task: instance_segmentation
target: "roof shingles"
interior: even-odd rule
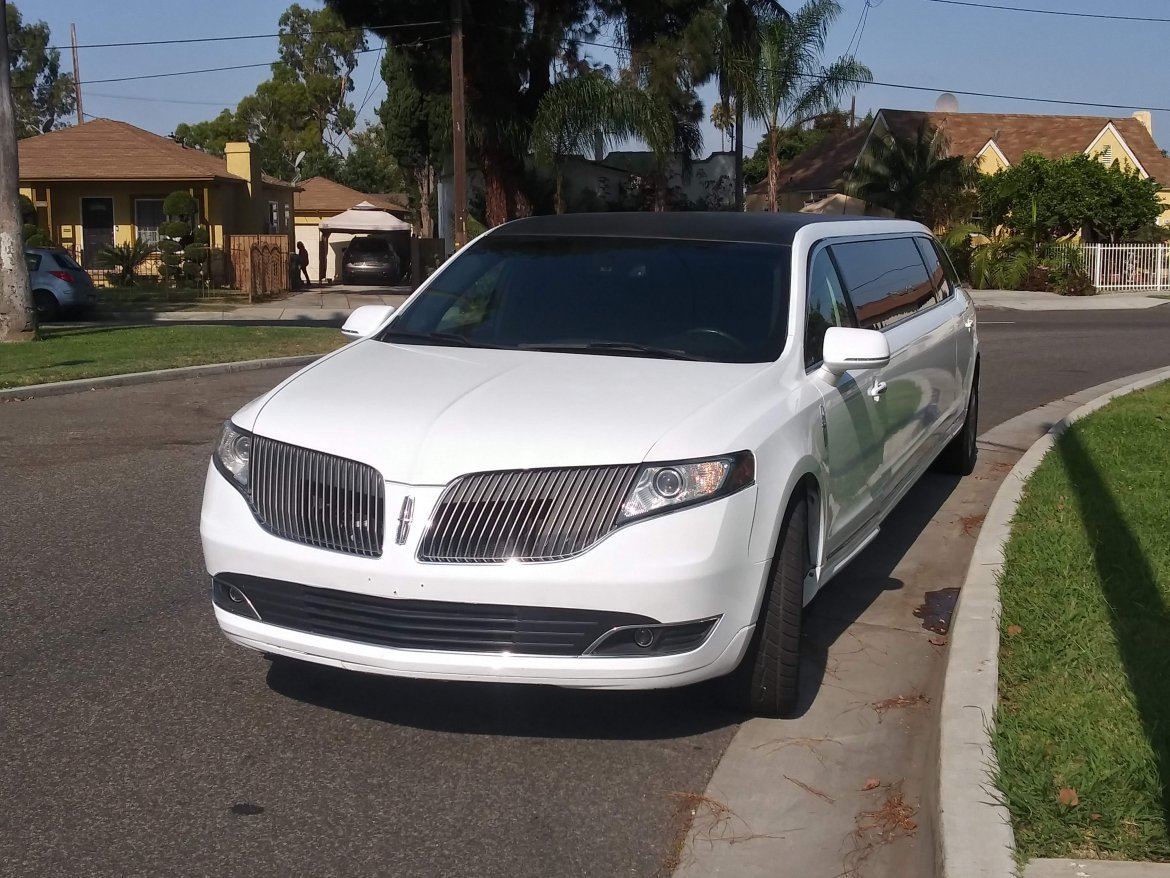
[[[22,180],[210,180],[219,179],[236,181],[243,179],[229,173],[225,159],[177,144],[169,138],[160,136],[123,122],[106,119],[95,119],[79,125],[61,129],[22,140],[18,143],[20,176]],[[275,186],[292,185],[264,175],[264,183]]]

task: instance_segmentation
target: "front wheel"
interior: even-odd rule
[[[732,707],[758,716],[779,717],[791,715],[797,707],[801,624],[803,611],[804,582],[812,566],[808,535],[808,501],[803,497],[792,502],[787,510],[760,613],[748,650],[737,669],[723,681],[725,698]]]

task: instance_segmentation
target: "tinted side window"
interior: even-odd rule
[[[805,343],[805,359],[806,369],[822,362],[824,338],[828,328],[836,326],[852,326],[854,323],[848,309],[840,281],[827,249],[822,249],[813,259],[809,270]]]
[[[39,270],[41,261],[41,257],[39,254],[25,253],[27,266],[29,272],[35,272]]]
[[[912,315],[933,302],[934,293],[922,259],[912,238],[907,237],[834,244],[831,248],[860,325],[864,328],[880,329],[888,327]]]
[[[941,264],[946,278],[953,290],[962,285],[959,279],[957,272],[949,255],[936,239],[931,239],[929,242]]]
[[[941,302],[953,295],[954,290],[951,281],[946,275],[940,257],[931,240],[924,238],[915,239],[930,277],[931,287],[934,292],[935,302]]]

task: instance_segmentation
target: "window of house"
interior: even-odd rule
[[[279,230],[280,220],[280,207],[278,202],[274,201],[268,202],[269,210],[269,222],[268,233],[275,233]]]
[[[805,348],[805,368],[810,368],[822,362],[824,338],[828,328],[836,326],[851,326],[855,325],[847,306],[841,283],[827,249],[823,249],[814,256],[809,272]]]
[[[832,245],[831,249],[861,328],[886,329],[934,303],[934,292],[924,262],[912,237],[858,241]]]
[[[156,245],[159,240],[159,227],[164,220],[163,207],[163,199],[135,199],[135,223],[137,238],[149,244]]]

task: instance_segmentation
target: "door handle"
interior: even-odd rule
[[[875,381],[871,386],[869,393],[872,398],[876,401],[880,399],[887,389],[887,383],[884,381]]]
[[[971,330],[974,325],[974,318],[969,317],[964,321],[964,326],[967,330]]]

